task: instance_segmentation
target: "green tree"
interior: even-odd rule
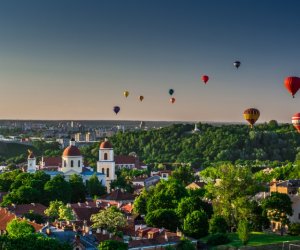
[[[71,202],[73,203],[80,202],[84,202],[85,200],[86,189],[84,183],[83,185],[83,180],[81,176],[74,174],[72,176],[71,174],[69,181],[71,189]]]
[[[143,190],[137,198],[135,198],[133,205],[134,209],[134,213],[139,214],[145,215],[147,212],[147,199],[148,193],[145,188]]]
[[[24,250],[50,250],[48,249],[55,250],[72,250],[71,246],[67,243],[62,243],[52,238],[44,236],[41,234],[29,234],[23,237],[11,237],[8,235],[1,235],[0,238],[0,246],[4,246],[6,247],[0,249],[11,250],[21,249]]]
[[[178,181],[174,180],[170,180],[166,181],[160,181],[154,188],[151,192],[148,198],[147,203],[147,212],[162,208],[166,208],[175,209],[178,205],[179,200],[187,195],[187,191],[183,185]]]
[[[228,230],[228,225],[226,221],[222,216],[218,215],[215,215],[210,219],[209,224],[209,231],[211,234],[222,233],[226,233]]]
[[[250,197],[255,195],[260,188],[259,184],[255,181],[251,172],[249,168],[245,167],[241,167],[230,164],[225,164],[218,167],[218,172],[219,181],[216,183],[210,181],[206,188],[208,196],[213,199],[213,207],[216,214],[224,217],[230,227],[237,227],[237,222],[241,219],[246,219],[251,216]]]
[[[293,215],[292,202],[287,194],[286,194],[274,192],[262,202],[262,206],[268,217],[271,221],[279,222],[281,226],[281,235],[283,235],[283,230],[285,225],[289,224],[289,220],[288,217]]]
[[[34,227],[27,222],[23,220],[14,219],[8,223],[6,229],[6,230],[10,237],[16,237],[14,238],[22,237],[26,236],[35,232],[35,231]]]
[[[211,205],[201,199],[203,198],[199,196],[193,196],[191,197],[185,197],[181,199],[179,203],[176,211],[180,218],[183,219],[189,214],[196,210],[202,210],[207,214],[208,218],[210,218],[213,212],[212,207]]]
[[[195,176],[190,166],[186,165],[184,166],[180,166],[175,169],[172,173],[171,177],[169,178],[173,178],[181,182],[182,182],[183,185],[186,186],[191,183],[195,180]]]
[[[201,210],[199,211],[195,211],[187,215],[185,219],[184,218],[184,223],[183,228],[186,235],[195,238],[199,239],[198,238],[206,236],[208,233],[209,226],[208,222],[208,218],[205,212]]]
[[[145,215],[145,220],[147,224],[147,225],[156,227],[160,228],[163,227],[168,229],[172,231],[176,231],[177,227],[179,227],[180,223],[179,224],[179,219],[174,209],[158,209],[147,213],[146,217]]]
[[[238,224],[237,232],[240,240],[242,241],[243,245],[247,245],[250,237],[250,226],[248,221],[246,220],[240,220]]]
[[[48,199],[48,201],[59,200],[65,203],[66,203],[70,202],[71,198],[71,188],[69,182],[65,181],[64,176],[60,175],[57,175],[52,179],[47,182],[44,187],[45,192]]]
[[[96,175],[95,174],[88,180],[87,185],[87,190],[90,197],[99,196],[100,196],[106,193],[106,189],[101,183],[98,179]]]
[[[128,244],[118,241],[114,240],[107,240],[102,242],[101,242],[98,247],[99,250],[127,250],[128,248]]]
[[[195,245],[189,240],[184,238],[182,239],[181,239],[176,248],[176,250],[196,250],[196,249]]]
[[[59,208],[65,205],[63,203],[62,201],[54,200],[56,201],[51,201],[48,208],[44,211],[45,215],[54,219],[58,219],[59,217]]]
[[[34,213],[32,210],[27,213],[23,214],[23,215],[25,218],[30,220],[31,221],[35,221],[37,223],[41,224],[45,223],[45,218],[41,215],[37,213]]]
[[[95,228],[104,228],[108,230],[110,232],[116,232],[117,228],[119,228],[124,227],[127,223],[127,221],[124,215],[117,208],[113,207],[110,207],[105,210],[100,210],[97,214],[93,214],[91,217],[91,222],[93,223],[92,227]]]
[[[71,208],[72,207],[69,207],[65,205],[61,205],[59,208],[59,218],[57,219],[65,221],[69,220],[68,221],[76,219],[75,218],[75,216]]]

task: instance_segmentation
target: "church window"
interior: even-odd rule
[[[64,160],[64,167],[66,167],[67,163],[66,164],[66,160]]]
[[[102,169],[102,173],[104,174],[105,173],[105,169],[103,167]]]
[[[74,165],[73,160],[71,160],[71,167],[75,166]]]
[[[107,168],[107,177],[109,177],[109,168]]]
[[[104,160],[107,160],[108,158],[108,157],[107,153],[104,153]]]
[[[80,167],[80,159],[78,162],[78,167]]]

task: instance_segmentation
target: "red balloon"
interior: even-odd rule
[[[300,134],[300,113],[296,113],[292,118],[292,123],[293,125]]]
[[[202,81],[206,84],[208,82],[209,78],[207,75],[203,75],[202,77]]]
[[[286,88],[291,94],[293,97],[294,99],[294,96],[299,89],[300,87],[300,78],[296,77],[287,77],[286,79],[285,77],[284,84]]]
[[[173,104],[175,102],[175,98],[173,97],[174,98],[170,98],[170,102]]]

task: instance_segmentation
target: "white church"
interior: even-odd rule
[[[99,159],[97,162],[97,171],[93,171],[93,169],[89,167],[85,167],[83,161],[83,157],[80,152],[80,151],[75,145],[75,140],[71,138],[70,145],[63,151],[62,158],[62,163],[60,168],[56,171],[43,171],[48,174],[52,177],[60,174],[64,175],[66,180],[69,180],[70,176],[74,174],[81,176],[85,184],[95,173],[102,185],[106,186],[108,191],[110,190],[110,183],[117,178],[115,173],[115,169],[114,152],[111,143],[106,139],[100,144],[99,151]],[[27,172],[31,173],[35,173],[37,170],[36,158],[31,150],[29,151],[27,168]]]

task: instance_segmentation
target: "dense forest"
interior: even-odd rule
[[[110,139],[115,149],[115,154],[128,154],[133,151],[137,153],[142,160],[149,164],[158,163],[190,163],[193,167],[200,168],[206,167],[218,162],[229,161],[236,164],[267,165],[281,165],[282,162],[294,162],[300,155],[300,136],[291,125],[286,124],[282,125],[278,125],[276,121],[270,121],[269,123],[261,124],[252,129],[245,125],[232,125],[214,126],[207,124],[198,124],[199,133],[191,133],[193,126],[189,124],[183,124],[175,125],[155,130],[120,133],[118,133]]]

